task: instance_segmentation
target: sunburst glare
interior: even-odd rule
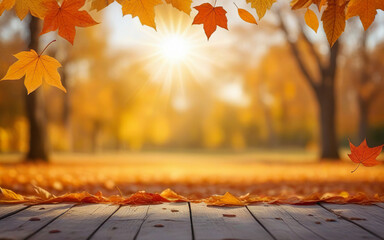
[[[149,28],[146,32],[146,38],[140,43],[146,46],[142,61],[153,82],[161,85],[161,93],[164,94],[185,98],[185,89],[187,85],[196,83],[200,85],[204,83],[211,75],[212,67],[217,64],[212,59],[212,55],[208,55],[209,44],[206,39],[200,28],[192,25],[192,19],[187,15],[168,5],[161,5],[156,8],[156,18],[157,32]]]

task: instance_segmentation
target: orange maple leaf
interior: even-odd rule
[[[374,20],[377,12],[377,9],[380,9],[384,11],[384,1],[382,0],[368,0],[364,1],[352,0],[348,3],[346,18],[347,19],[348,19],[355,16],[359,16],[365,30],[367,30]]]
[[[204,28],[204,30],[208,39],[209,39],[213,32],[215,32],[217,27],[218,26],[228,30],[227,25],[227,19],[226,14],[227,12],[222,8],[224,7],[214,7],[210,4],[209,3],[205,3],[198,6],[194,7],[197,11],[198,9],[198,14],[196,15],[192,24],[203,24]]]
[[[343,5],[339,5],[339,0],[329,0],[328,3],[327,7],[323,13],[321,20],[323,21],[323,26],[329,43],[331,47],[332,47],[337,40],[344,31],[345,27],[345,4]]]
[[[13,55],[19,60],[11,65],[8,70],[5,76],[0,81],[5,80],[16,80],[21,78],[25,75],[24,83],[27,89],[29,94],[38,88],[42,84],[43,80],[50,85],[58,88],[65,92],[67,91],[62,84],[59,73],[57,72],[57,68],[61,67],[61,65],[56,59],[46,55],[42,55],[46,48],[55,40],[50,43],[46,47],[41,54],[36,53],[32,48],[30,51],[23,51]]]
[[[355,146],[349,141],[351,152],[351,154],[348,154],[349,158],[354,162],[359,164],[358,165],[355,170],[351,171],[352,173],[356,171],[358,167],[362,164],[367,167],[371,167],[380,164],[381,162],[376,159],[378,157],[382,150],[383,145],[371,148],[367,145],[366,139],[364,139],[364,141],[357,147]]]
[[[64,0],[60,7],[56,0],[48,0],[46,3],[47,10],[48,8],[47,14],[44,19],[44,25],[42,30],[41,35],[58,29],[58,34],[67,40],[73,45],[73,42],[75,37],[76,31],[75,27],[87,27],[92,26],[98,23],[92,19],[92,17],[85,11],[79,11],[80,8],[84,6],[86,0]]]

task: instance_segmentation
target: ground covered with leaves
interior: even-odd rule
[[[301,157],[299,163],[288,159],[284,162],[276,161],[267,157],[251,154],[236,155],[198,154],[132,154],[128,155],[93,156],[73,155],[54,157],[52,163],[27,164],[7,161],[6,157],[2,157],[0,168],[0,186],[2,190],[1,202],[61,202],[65,201],[82,202],[109,202],[123,204],[144,204],[168,201],[203,201],[213,205],[239,205],[256,202],[289,203],[295,204],[310,203],[321,201],[342,203],[351,202],[361,203],[384,202],[384,165],[367,168],[362,166],[356,172],[350,173],[357,165],[347,161],[337,163],[308,161]]]

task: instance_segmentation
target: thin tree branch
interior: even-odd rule
[[[303,38],[309,47],[311,53],[314,57],[318,67],[320,74],[323,75],[324,73],[324,66],[322,62],[319,54],[316,50],[313,43],[309,40],[306,34],[305,34],[303,25],[301,23],[301,34],[303,37]]]
[[[310,74],[304,63],[304,62],[300,55],[299,50],[297,43],[290,40],[287,28],[284,23],[281,15],[280,11],[276,11],[279,19],[280,27],[284,33],[287,41],[289,45],[295,59],[302,73],[307,81],[316,93],[318,90],[318,86],[315,82],[313,78]]]

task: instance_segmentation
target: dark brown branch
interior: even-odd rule
[[[307,81],[311,86],[316,93],[318,91],[318,87],[313,78],[310,74],[304,63],[304,62],[300,55],[299,50],[297,43],[290,40],[287,28],[284,23],[280,12],[277,12],[280,24],[280,27],[284,33],[287,41],[289,44],[290,48],[297,63],[302,73]]]
[[[316,50],[313,43],[309,40],[307,36],[304,32],[304,28],[302,24],[301,25],[301,34],[303,37],[303,38],[309,47],[311,53],[315,59],[316,62],[320,73],[322,76],[324,73],[324,66],[322,62],[319,54]]]

